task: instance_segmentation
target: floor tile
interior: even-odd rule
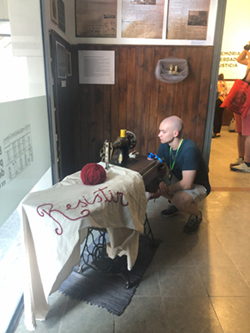
[[[167,297],[171,296],[172,297],[203,296],[207,296],[206,289],[205,289],[200,276],[196,268],[197,267],[166,267],[158,268],[161,291],[163,297]]]
[[[240,273],[250,288],[250,262],[249,264],[244,266],[240,265],[239,266],[236,262],[236,265]]]
[[[234,263],[235,265],[239,265],[246,266],[249,264],[250,242],[250,238],[249,241],[247,244],[244,243],[245,239],[241,243],[239,240],[238,244],[232,244],[230,248],[228,244],[224,246],[226,249],[230,257]]]
[[[144,274],[142,279],[136,291],[136,296],[161,296],[159,281],[159,279],[157,269],[154,265],[150,265]]]
[[[164,297],[165,313],[167,324],[166,333],[178,333],[182,332],[189,333],[223,333],[220,323],[216,315],[210,302],[209,298],[205,297],[180,297],[176,298],[169,297],[165,298]]]
[[[140,332],[151,333],[167,333],[166,326],[164,306],[161,297],[138,297],[134,296],[130,304],[126,309],[122,316],[118,317],[115,317],[115,333],[136,333]]]
[[[211,297],[211,301],[223,329],[224,333],[250,333],[250,318],[249,314],[250,302],[250,297]]]
[[[68,298],[63,295],[59,292],[55,292],[52,296],[49,297],[50,306],[50,310],[45,321],[38,321],[37,319],[37,327],[35,331],[37,333],[58,333],[60,332],[61,322],[62,319],[67,305]],[[20,321],[20,323],[16,331],[14,332],[19,333],[28,332],[25,325],[24,320],[24,315],[23,315]]]
[[[85,302],[69,299],[66,307],[65,312],[61,321],[60,333],[70,333],[75,332],[87,333],[91,332],[92,333],[108,333],[113,332],[113,315],[109,313],[106,309],[101,308],[97,306],[88,304]]]
[[[210,266],[208,267],[199,267],[199,272],[202,280],[209,296],[232,296],[230,297],[237,296],[250,296],[250,289],[240,274],[238,270],[235,266],[226,266],[220,267]]]
[[[234,264],[219,240],[217,238],[212,231],[208,232],[210,227],[208,227],[206,231],[205,235],[195,244],[192,244],[192,248],[190,245],[190,254],[192,259],[196,266],[233,266]],[[199,235],[203,234],[200,230]]]
[[[176,243],[169,243],[165,241],[160,244],[160,245],[153,259],[152,264],[159,268],[169,266],[171,267],[176,266],[193,266],[195,265],[191,255],[189,252],[189,248],[185,242],[180,242],[177,247]]]

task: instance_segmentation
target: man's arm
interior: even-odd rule
[[[169,186],[164,182],[161,182],[159,185],[159,189],[157,193],[158,196],[161,195],[168,198],[170,201],[171,199],[175,193],[181,190],[191,189],[194,182],[195,177],[197,172],[196,170],[188,170],[182,172],[182,180],[179,181]]]
[[[168,187],[169,192],[174,194],[176,192],[182,190],[186,190],[191,189],[194,182],[195,177],[197,172],[196,170],[185,170],[187,171],[182,171],[182,180],[181,180],[178,182],[169,186]]]
[[[165,181],[160,182],[158,191],[156,193],[152,193],[150,197],[150,199],[154,199],[160,197],[161,195],[171,200],[171,199],[175,193],[181,190],[191,189],[197,172],[196,170],[188,170],[182,172],[182,180],[181,180],[176,183],[169,186],[164,182]]]

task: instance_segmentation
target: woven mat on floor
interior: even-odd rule
[[[82,273],[78,273],[78,267],[75,267],[73,271],[69,276],[62,284],[59,291],[68,296],[74,299],[82,300],[94,305],[105,308],[110,312],[118,316],[122,314],[130,302],[141,280],[144,273],[152,260],[160,241],[156,240],[154,242],[154,246],[152,246],[149,240],[146,236],[142,235],[141,234],[139,242],[139,250],[137,259],[133,269],[129,272],[130,288],[126,288],[126,279],[119,275],[107,275],[106,273],[98,272],[91,268],[87,268]],[[120,262],[119,264],[126,266],[126,256],[117,258]]]

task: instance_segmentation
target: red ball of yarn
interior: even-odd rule
[[[104,168],[100,165],[95,163],[89,163],[84,166],[81,171],[81,177],[83,184],[88,185],[94,185],[102,183],[106,180],[106,172]]]

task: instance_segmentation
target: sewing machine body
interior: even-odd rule
[[[137,142],[137,140],[135,134],[129,131],[123,130],[121,130],[121,132],[120,137],[117,138],[114,143],[111,143],[106,140],[102,149],[100,153],[100,155],[102,159],[106,164],[106,169],[108,169],[109,163],[125,167],[129,159],[129,151],[135,147]]]
[[[102,149],[101,150],[100,154],[102,161],[106,163],[106,170],[109,166],[109,163],[121,166],[139,172],[143,178],[145,185],[146,190],[149,192],[156,192],[159,187],[159,180],[163,178],[166,173],[166,168],[165,164],[156,159],[152,160],[148,160],[146,156],[142,156],[135,151],[129,152],[135,147],[137,142],[135,134],[129,131],[121,130],[126,132],[121,133],[120,137],[117,138],[114,143],[111,143],[106,140]]]

